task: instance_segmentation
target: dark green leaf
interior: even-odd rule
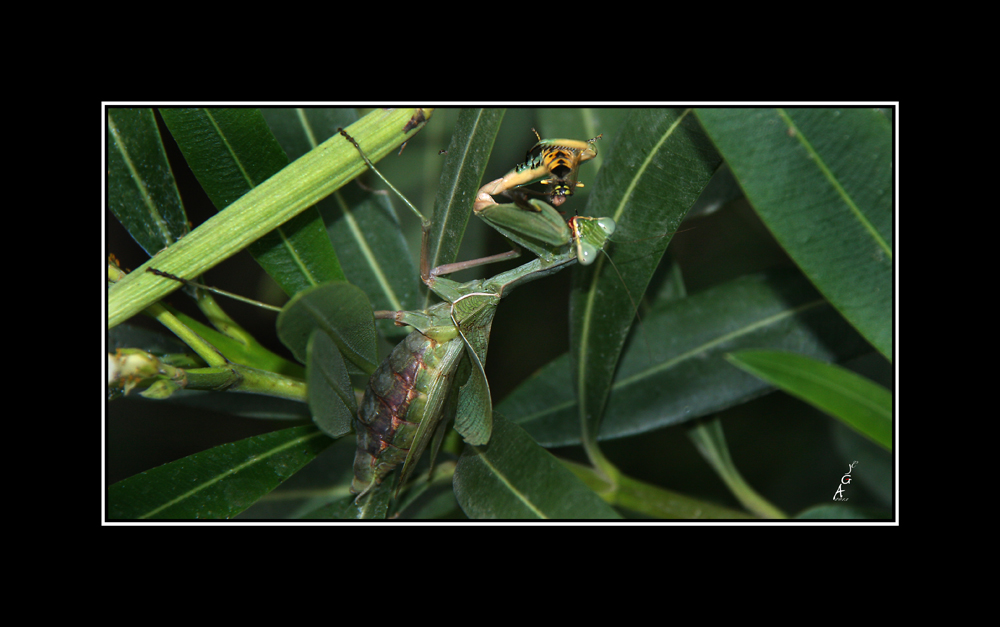
[[[314,330],[319,330],[328,335],[337,345],[352,373],[369,375],[377,368],[374,323],[370,302],[359,288],[347,283],[329,283],[296,294],[282,310],[277,323],[278,333],[282,341],[301,362],[307,363],[307,343]]]
[[[153,110],[146,108],[109,108],[107,112],[108,174],[108,206],[134,239],[152,256],[184,236],[189,230],[187,219],[154,117]]]
[[[456,468],[454,480],[455,494],[461,507],[470,518],[503,519],[574,519],[619,518],[615,511],[581,482],[554,457],[536,444],[527,433],[494,412],[493,436],[487,445],[476,447],[467,446]]]
[[[503,109],[462,109],[447,150],[447,157],[436,197],[431,230],[429,234],[428,256],[429,268],[454,262],[472,210],[473,201],[480,186],[493,143],[504,113]],[[428,299],[423,302],[424,309],[431,304],[429,292]]]
[[[721,161],[688,110],[644,109],[633,111],[611,145],[588,202],[587,215],[612,217],[618,226],[612,240],[633,242],[612,247],[610,255],[618,271],[602,256],[590,266],[575,272],[570,318],[574,386],[580,399],[580,416],[586,441],[598,433],[618,359],[634,317],[634,302],[641,298],[671,238],[657,236],[672,233],[695,202]]]
[[[274,520],[279,519],[341,519],[347,506],[353,506],[354,496],[347,493],[353,475],[352,464],[356,450],[355,438],[341,438],[336,440],[320,455],[294,475],[241,514],[238,519]],[[346,515],[353,517],[353,512]]]
[[[220,519],[232,518],[284,481],[326,448],[333,441],[313,426],[303,426],[278,431],[223,445],[150,470],[116,483],[108,488],[108,518],[113,519]]]
[[[643,333],[636,333],[624,355],[614,383],[599,438],[606,439],[647,432],[718,411],[761,395],[770,387],[758,379],[735,370],[723,357],[731,351],[747,348],[764,348],[793,350],[832,362],[856,356],[866,350],[866,344],[799,274],[786,272],[746,276],[684,299],[667,301],[643,319]],[[547,446],[569,445],[581,441],[567,355],[538,371],[496,408],[528,431],[539,442]]]
[[[704,109],[697,114],[743,188],[750,202],[778,241],[825,297],[888,359],[892,360],[892,142],[891,123],[882,112],[871,109]]]
[[[307,379],[309,404],[314,423],[328,436],[337,438],[349,433],[358,408],[346,365],[337,346],[329,336],[317,329],[313,331],[308,346]]]

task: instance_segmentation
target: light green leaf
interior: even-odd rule
[[[827,364],[795,353],[757,350],[743,350],[728,356],[728,360],[735,365],[769,382],[838,419],[888,450],[892,451],[892,395],[890,391],[875,383],[834,364]]]

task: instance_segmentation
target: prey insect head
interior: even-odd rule
[[[603,136],[598,136],[586,141],[562,139],[542,140],[536,131],[539,141],[526,154],[526,164],[540,164],[548,173],[550,177],[539,182],[543,185],[552,185],[552,189],[548,193],[550,204],[556,207],[560,206],[566,198],[574,193],[575,188],[584,186],[577,179],[579,165],[597,156],[595,142]]]

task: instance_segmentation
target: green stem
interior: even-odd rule
[[[754,517],[747,513],[720,506],[636,480],[614,469],[615,482],[612,487],[595,468],[560,459],[562,463],[609,504],[620,507],[655,518],[664,519],[748,519]]]
[[[188,382],[187,389],[220,390],[267,395],[302,402],[307,402],[306,386],[304,382],[293,379],[271,372],[236,364],[231,364],[226,367],[187,370]]]
[[[144,309],[144,312],[153,317],[171,331],[194,351],[210,366],[225,366],[227,362],[226,358],[210,343],[192,330],[163,305],[156,303]]]
[[[744,479],[731,459],[719,418],[714,416],[711,420],[699,420],[688,430],[688,434],[702,455],[710,464],[738,500],[749,510],[765,518],[784,519],[788,516],[755,491]]]

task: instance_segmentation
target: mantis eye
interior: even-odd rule
[[[578,262],[582,265],[589,265],[597,258],[597,249],[592,245],[579,239],[577,240]]]
[[[597,225],[610,237],[614,234],[615,230],[615,221],[610,218],[597,218]]]
[[[596,221],[598,226],[603,230],[604,230],[609,237],[615,232],[616,225],[613,219],[605,217],[601,217]]]

